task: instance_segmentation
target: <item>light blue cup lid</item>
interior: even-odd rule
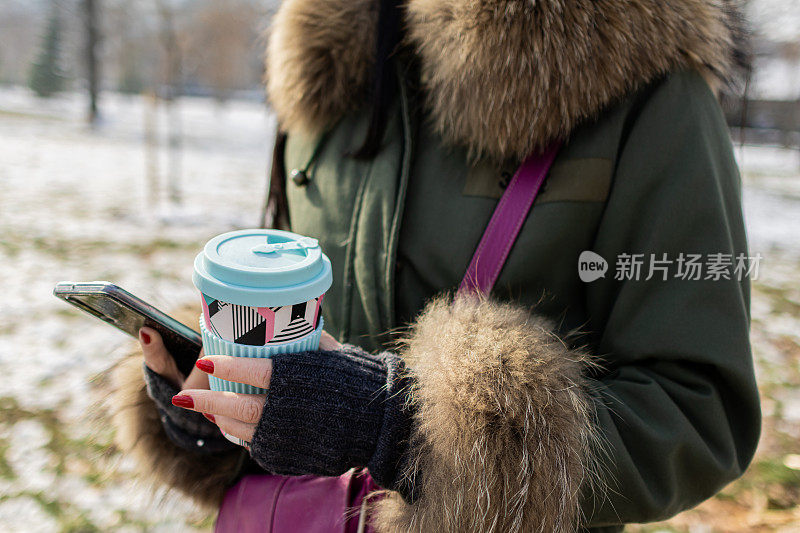
[[[321,249],[316,239],[285,231],[261,229],[250,229],[230,232],[214,237],[195,258],[193,280],[196,287],[205,295],[225,302],[249,306],[280,306],[296,304],[318,297],[327,291],[332,282],[331,264]]]

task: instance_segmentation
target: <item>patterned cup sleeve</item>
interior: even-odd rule
[[[262,346],[288,343],[302,338],[314,332],[319,324],[321,306],[324,295],[298,304],[276,307],[252,307],[224,302],[202,295],[203,314],[206,326],[212,332],[222,339],[239,344]]]

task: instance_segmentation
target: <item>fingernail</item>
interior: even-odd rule
[[[192,397],[185,395],[174,395],[171,400],[173,405],[184,408],[194,408],[194,403]]]
[[[199,359],[196,361],[196,365],[200,370],[209,374],[213,374],[214,370],[214,366],[213,362],[205,359]]]
[[[216,423],[214,415],[206,413],[203,413],[203,417],[204,416],[210,421],[213,423]]]
[[[146,345],[150,343],[151,342],[151,338],[149,334],[143,331],[139,332],[142,343]]]

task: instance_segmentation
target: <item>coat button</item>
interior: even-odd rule
[[[309,180],[306,172],[302,170],[298,169],[294,169],[291,173],[291,179],[297,186],[301,187],[306,186],[309,182]]]

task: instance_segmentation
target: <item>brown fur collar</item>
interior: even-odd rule
[[[743,31],[734,0],[406,0],[405,20],[409,46],[419,58],[428,109],[437,131],[450,143],[468,147],[473,155],[488,155],[500,159],[525,156],[553,140],[566,137],[577,125],[637,88],[674,69],[699,69],[709,80],[728,81],[742,56],[739,44]],[[318,132],[364,102],[372,70],[377,10],[377,0],[284,0],[275,18],[267,53],[268,95],[284,129]]]
[[[410,506],[394,491],[374,507],[373,522],[380,533],[416,531],[492,531],[515,532],[532,531],[571,532],[580,521],[579,494],[597,471],[594,459],[597,450],[590,402],[580,374],[587,361],[582,353],[568,349],[552,332],[551,324],[516,306],[466,298],[451,305],[445,298],[433,302],[414,324],[402,355],[416,382],[411,399],[418,407],[417,429],[412,439],[413,459],[405,475],[419,483],[419,499]],[[143,475],[159,484],[171,486],[211,507],[218,505],[235,466],[235,458],[198,456],[172,446],[163,431],[155,407],[144,390],[140,358],[133,358],[116,373],[120,384],[115,401],[121,407],[114,417],[118,445],[135,456]]]

